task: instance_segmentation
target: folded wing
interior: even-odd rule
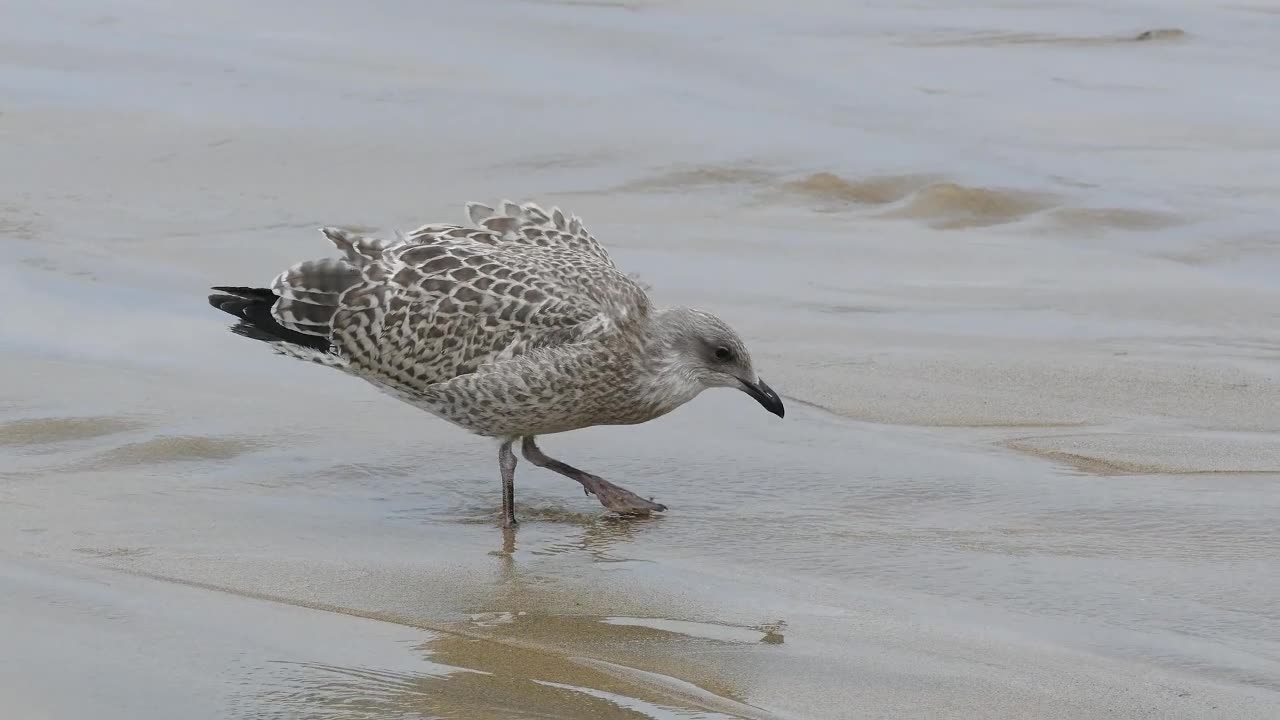
[[[393,240],[377,239],[331,227],[322,230],[344,256],[300,263],[279,274],[270,289],[278,296],[272,316],[287,330],[328,339],[349,370],[410,391],[472,372],[486,364],[515,357],[536,348],[578,343],[600,338],[648,315],[650,304],[641,286],[619,270],[579,219],[556,209],[547,212],[535,205],[504,202],[496,209],[473,202],[466,206],[472,226],[428,224]]]

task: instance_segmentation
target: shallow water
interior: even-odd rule
[[[0,234],[0,354],[0,637],[0,702],[21,717],[648,717],[652,718],[1045,717],[1274,717],[1280,713],[1280,491],[1280,279],[1277,44],[1269,6],[1186,3],[898,3],[552,2],[173,5],[136,1],[100,6],[17,4],[0,30],[0,163]],[[667,504],[671,512],[642,522],[611,518],[562,477],[520,466],[520,531],[500,532],[494,448],[331,370],[286,360],[234,335],[203,299],[208,285],[264,282],[289,262],[326,253],[322,223],[391,229],[459,219],[466,199],[555,202],[577,213],[659,300],[712,308],[746,335],[762,375],[788,398],[782,422],[735,393],[709,393],[660,422],[546,438],[546,450]]]

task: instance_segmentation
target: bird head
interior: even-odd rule
[[[662,323],[665,327],[667,371],[680,377],[697,391],[718,387],[728,387],[742,391],[754,399],[768,411],[780,417],[784,417],[785,409],[780,396],[759,377],[754,368],[750,354],[740,336],[722,320],[707,312],[686,308],[674,308],[663,313]]]

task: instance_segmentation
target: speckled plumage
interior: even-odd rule
[[[501,203],[497,209],[476,203],[466,205],[471,225],[429,224],[389,241],[334,228],[322,230],[343,256],[302,262],[279,274],[268,289],[226,287],[209,302],[243,319],[236,332],[269,342],[281,353],[331,366],[362,378],[401,399],[478,434],[503,439],[506,452],[514,439],[524,437],[526,458],[560,464],[539,454],[532,437],[603,424],[634,424],[656,418],[690,400],[705,388],[742,382],[760,402],[762,393],[781,410],[777,396],[755,377],[746,348],[729,327],[710,314],[686,308],[655,309],[641,286],[618,268],[577,217],[529,204]]]

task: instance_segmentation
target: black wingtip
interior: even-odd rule
[[[256,288],[240,286],[215,286],[210,289],[245,299],[269,300],[273,302],[278,298],[271,289],[265,288]]]
[[[211,306],[235,316],[244,319],[243,313],[246,306],[251,302],[241,297],[231,295],[219,294],[208,295],[208,301]]]
[[[211,306],[236,317],[241,321],[231,328],[233,333],[254,339],[269,342],[283,341],[322,351],[328,351],[331,343],[323,337],[301,333],[284,327],[278,323],[270,311],[278,298],[270,289],[224,286],[210,288],[220,292],[208,296],[208,301]]]

